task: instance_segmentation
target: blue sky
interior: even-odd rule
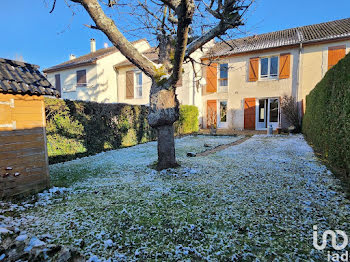
[[[104,43],[109,41],[101,32],[87,28],[82,24],[91,24],[91,20],[84,10],[75,8],[76,14],[73,18],[72,13],[63,0],[58,0],[54,12],[50,15],[52,0],[0,0],[0,31],[2,35],[0,42],[0,57],[14,59],[22,56],[26,62],[37,64],[42,69],[68,60],[69,53],[79,56],[88,53],[90,48],[89,39],[96,38],[97,48],[102,48]],[[350,0],[333,0],[330,5],[327,0],[257,0],[255,4],[246,18],[246,31],[252,34],[264,33],[288,28],[340,19],[349,17]]]

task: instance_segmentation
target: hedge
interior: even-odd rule
[[[92,102],[74,101],[50,98],[45,98],[45,102],[47,129],[47,139],[49,162],[54,163],[71,160],[79,157],[91,155],[108,150],[131,146],[156,139],[156,131],[149,126],[147,121],[148,107],[141,105],[113,104],[107,104]],[[183,104],[180,108],[180,119],[175,125],[175,132],[177,135],[196,132],[198,131],[198,109],[194,106],[185,106]]]
[[[307,140],[312,144],[316,151],[320,153],[333,169],[339,171],[345,171],[346,174],[349,174],[350,168],[350,55],[348,55],[326,73],[325,77],[319,82],[306,98],[306,112],[303,121],[303,132]]]

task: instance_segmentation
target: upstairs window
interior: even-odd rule
[[[261,79],[272,78],[277,78],[278,76],[278,64],[279,60],[278,56],[272,56],[270,57],[264,57],[260,59],[260,77]]]
[[[219,82],[219,86],[222,87],[227,87],[228,85],[228,64],[226,63],[224,64],[220,64],[219,70],[220,70]]]
[[[77,76],[77,86],[80,87],[85,87],[87,86],[86,75],[86,70],[80,70],[76,72]]]
[[[135,75],[135,90],[136,98],[141,98],[142,96],[142,72],[136,72]]]

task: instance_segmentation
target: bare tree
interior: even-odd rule
[[[290,125],[294,126],[295,130],[295,132],[300,132],[301,130],[301,117],[297,101],[296,100],[293,96],[288,96],[286,95],[282,97],[281,102],[281,109],[283,114],[289,125]]]
[[[70,0],[79,4],[88,12],[95,24],[88,27],[102,31],[116,48],[131,62],[153,80],[150,93],[150,109],[148,121],[151,126],[157,129],[158,135],[158,168],[162,169],[176,166],[173,123],[179,118],[179,103],[175,93],[176,83],[181,76],[183,61],[191,61],[191,54],[202,47],[212,39],[222,36],[230,29],[236,28],[242,24],[242,16],[254,0],[136,0],[132,1],[112,0],[107,1],[99,0]],[[127,39],[122,31],[125,26],[125,18],[122,26],[118,26],[119,18],[113,20],[108,13],[121,16],[123,10],[133,16],[128,18],[130,24],[135,23],[139,28],[154,35],[158,43],[158,64],[151,61],[140,53]],[[129,33],[133,30],[133,26],[129,26]]]

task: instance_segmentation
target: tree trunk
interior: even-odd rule
[[[177,166],[175,154],[174,130],[174,129],[173,125],[163,125],[165,126],[160,126],[157,128],[158,136],[158,163],[157,168],[160,170]]]
[[[164,85],[159,84],[155,81],[153,81],[150,94],[150,109],[148,117],[148,122],[152,127],[157,129],[158,139],[158,161],[157,166],[158,170],[175,167],[177,166],[175,154],[174,129],[173,124],[179,117],[179,103],[176,96],[175,92],[175,88]]]

